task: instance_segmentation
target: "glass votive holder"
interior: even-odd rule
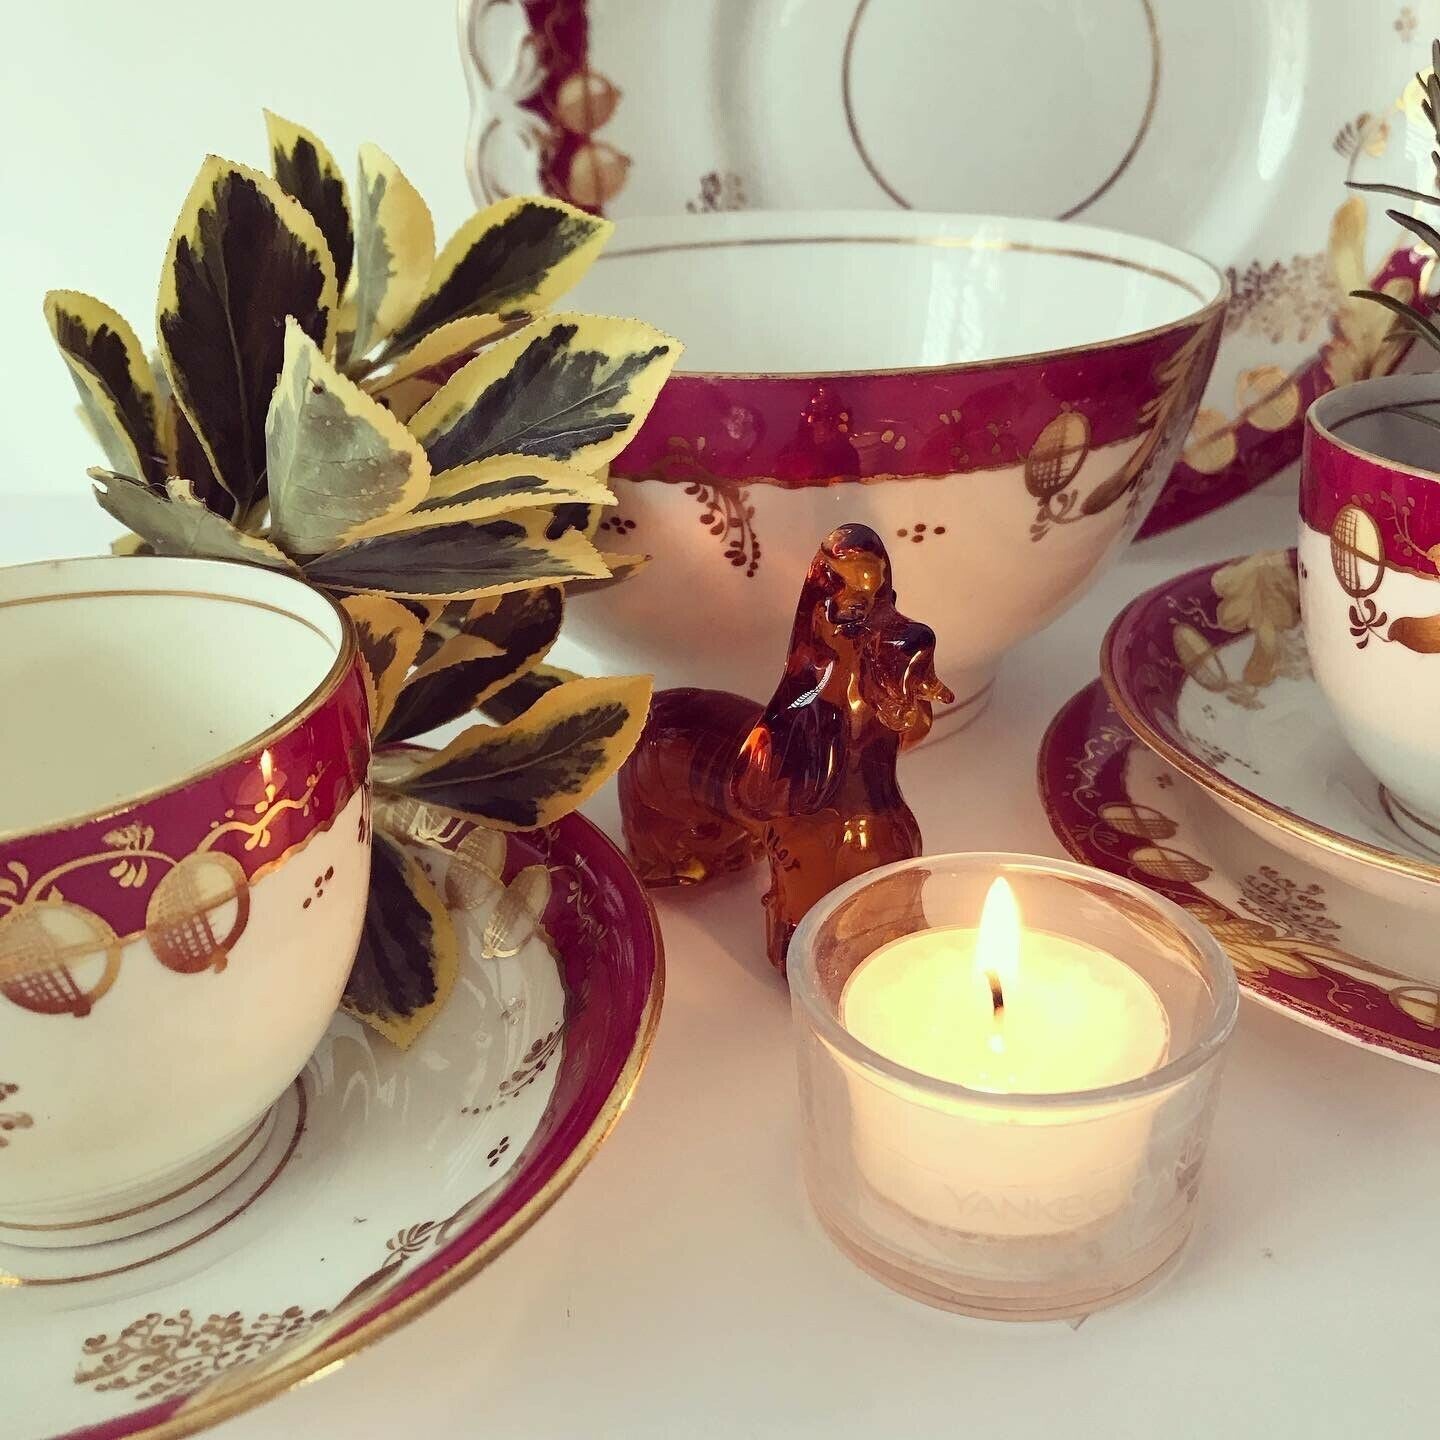
[[[1156,1281],[1176,1259],[1191,1230],[1225,1043],[1236,1023],[1238,992],[1232,966],[1209,933],[1176,905],[1130,882],[1070,862],[1002,854],[955,854],[886,865],[840,887],[810,911],[791,940],[788,964],[799,1075],[803,1169],[816,1214],[840,1249],[875,1278],[930,1304],[984,1317],[1039,1320],[1082,1316],[1129,1297]]]

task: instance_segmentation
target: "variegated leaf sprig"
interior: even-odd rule
[[[441,1004],[457,968],[455,933],[442,898],[385,823],[407,797],[496,830],[543,827],[583,802],[626,758],[648,710],[649,678],[581,679],[541,664],[559,631],[566,582],[607,583],[631,571],[644,557],[601,554],[594,543],[602,508],[615,500],[601,475],[642,423],[681,350],[676,341],[640,321],[546,312],[592,263],[613,227],[554,199],[508,198],[468,219],[437,255],[430,211],[395,163],[375,146],[362,146],[353,197],[330,151],[308,130],[267,112],[272,174],[212,156],[204,162],[176,223],[162,272],[153,363],[128,322],[100,301],[73,290],[47,294],[44,312],[108,464],[91,472],[99,503],[132,533],[117,549],[245,562],[288,573],[337,596],[360,632],[377,746],[406,740],[476,710],[491,713],[439,752],[397,751],[380,757],[372,900],[346,1003],[389,1038],[407,1045]]]

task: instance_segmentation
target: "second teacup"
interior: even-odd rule
[[[1440,468],[1440,376],[1395,376],[1351,385],[1316,399],[1307,416],[1300,500],[1299,574],[1305,634],[1315,677],[1351,747],[1381,784],[1380,798],[1394,820],[1413,840],[1440,849],[1440,545]]]

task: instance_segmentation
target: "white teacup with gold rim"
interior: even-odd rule
[[[273,1103],[300,1070],[332,1017],[358,946],[369,874],[369,730],[355,644],[343,613],[327,597],[295,580],[250,566],[149,557],[68,560],[0,570],[0,891],[0,1245],[76,1245],[133,1233],[184,1215],[235,1179],[265,1144]]]
[[[1409,836],[1432,849],[1440,848],[1440,471],[1433,467],[1440,461],[1440,383],[1433,374],[1384,378],[1345,387],[1319,398],[1308,412],[1300,499],[1299,578],[1306,641],[1315,678],[1355,754],[1384,787],[1384,801],[1394,820]]]

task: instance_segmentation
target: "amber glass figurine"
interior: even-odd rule
[[[727,692],[683,688],[658,693],[638,746],[619,775],[624,831],[640,876],[648,885],[692,884],[747,866],[765,852],[772,878],[764,898],[769,958],[783,973],[788,942],[803,913],[835,886],[874,867],[920,854],[921,832],[896,783],[896,762],[902,740],[916,741],[930,730],[933,702],[950,703],[954,695],[933,673],[934,632],[898,612],[886,549],[876,534],[861,524],[834,529],[814,557],[801,592],[783,675],[767,707]]]

